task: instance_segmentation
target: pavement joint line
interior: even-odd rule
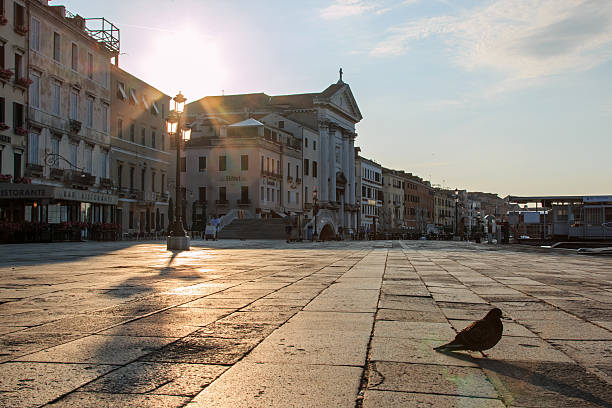
[[[371,353],[372,343],[374,336],[374,331],[377,319],[382,292],[382,288],[385,274],[387,270],[387,265],[390,251],[386,248],[387,250],[383,272],[380,278],[379,292],[376,304],[376,309],[372,323],[370,334],[366,351],[365,363],[362,367],[362,375],[359,383],[359,387],[355,401],[355,408],[362,408],[365,396],[365,392],[367,391],[369,383],[369,370],[371,359]]]
[[[484,400],[499,401],[504,401],[500,398],[495,398],[483,396],[475,395],[454,394],[448,393],[422,392],[411,391],[407,391],[388,389],[380,389],[378,388],[372,391],[378,391],[391,392],[401,394],[429,395],[438,396],[443,396],[458,397],[480,399]]]

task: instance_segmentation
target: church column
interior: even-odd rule
[[[320,124],[319,163],[319,172],[318,176],[319,180],[319,201],[323,202],[327,202],[329,200],[328,189],[328,173],[329,175],[328,166],[329,168],[328,151],[329,146],[328,140],[329,136],[328,131],[328,125],[323,123]]]
[[[334,127],[330,127],[329,136],[329,140],[328,149],[329,157],[328,161],[329,165],[329,170],[328,176],[330,181],[329,184],[329,201],[337,201],[336,192],[336,157],[335,153],[336,139],[336,130]]]
[[[349,174],[349,178],[351,186],[350,194],[350,198],[349,202],[354,205],[357,205],[355,188],[356,184],[356,177],[355,173],[356,169],[356,161],[354,143],[354,135],[351,135],[349,142],[349,167],[350,169]],[[358,229],[358,225],[357,221],[358,217],[358,212],[354,210],[351,214],[353,226],[356,231]],[[360,206],[360,202],[358,205]]]
[[[342,165],[342,171],[346,178],[346,182],[344,198],[344,203],[350,203],[350,191],[351,187],[350,174],[350,159],[349,142],[350,134],[346,132],[343,132],[342,139],[342,158],[343,156]]]

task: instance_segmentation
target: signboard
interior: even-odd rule
[[[0,199],[53,199],[84,202],[98,204],[116,205],[118,200],[118,196],[101,192],[96,192],[85,190],[78,190],[51,186],[31,184],[22,184],[0,183]]]
[[[525,212],[523,213],[524,217],[524,223],[527,224],[539,224],[540,222],[540,213],[538,212]]]
[[[608,195],[609,196],[584,196],[583,198],[583,202],[588,203],[593,203],[598,202],[596,203],[605,202],[612,202],[612,196]]]

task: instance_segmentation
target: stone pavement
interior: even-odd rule
[[[195,242],[191,252],[168,253],[162,243],[137,243],[133,242],[15,245],[0,246],[0,407],[118,407],[422,407],[612,407],[612,257],[577,255],[571,252],[489,246],[458,242],[345,242],[288,244],[277,241],[229,241]],[[440,354],[432,350],[475,319],[480,319],[493,304],[505,314],[503,339],[486,357],[479,353]]]

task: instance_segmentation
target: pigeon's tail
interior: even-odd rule
[[[453,342],[451,342],[434,348],[435,351],[457,351],[464,350],[466,349],[465,345]]]

